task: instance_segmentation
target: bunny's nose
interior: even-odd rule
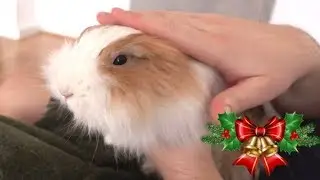
[[[64,98],[67,99],[73,96],[74,94],[70,92],[63,92],[65,93],[61,93]]]

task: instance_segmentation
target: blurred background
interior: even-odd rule
[[[301,28],[313,35],[320,42],[320,26],[318,25],[320,14],[320,1],[310,0],[0,0],[0,114],[10,116],[31,123],[38,119],[44,111],[49,95],[45,90],[43,81],[41,80],[40,71],[41,64],[46,58],[49,52],[57,48],[67,39],[71,41],[80,34],[82,30],[89,26],[96,24],[96,13],[100,11],[109,11],[114,7],[119,7],[128,10],[174,10],[196,12],[218,13],[279,24],[290,24]]]
[[[34,33],[40,30],[65,36],[75,37],[86,27],[96,23],[95,14],[100,11],[109,11],[114,7],[119,7],[128,10],[176,10],[198,12],[213,12],[226,14],[248,18],[268,21],[274,5],[274,0],[67,0],[69,1],[61,0],[1,0],[0,8],[1,26],[0,35],[10,38],[19,39]]]
[[[320,11],[319,13],[320,2],[312,0],[112,0],[54,0],[0,0],[0,23],[1,21],[0,35],[12,39],[18,39],[26,37],[39,31],[44,31],[65,36],[75,37],[86,27],[96,23],[95,14],[100,11],[109,11],[114,7],[119,7],[128,10],[178,10],[182,11],[218,13],[264,21],[270,21],[273,23],[284,23],[299,26],[310,31],[318,38],[320,38],[319,34],[320,28],[316,23],[319,19]]]

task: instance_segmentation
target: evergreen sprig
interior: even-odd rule
[[[207,127],[209,134],[206,135],[201,138],[202,142],[212,145],[221,145],[223,146],[223,150],[235,151],[240,150],[241,143],[236,136],[235,127],[235,122],[238,117],[237,117],[235,113],[228,113],[224,112],[226,113],[220,114],[218,120],[220,121],[220,125],[208,124]],[[224,138],[222,135],[224,131],[228,132],[230,136],[229,138]]]
[[[216,145],[222,145],[223,140],[224,140],[222,136],[220,135],[222,134],[224,130],[220,125],[209,124],[208,123],[207,128],[209,132],[209,134],[204,136],[201,138],[202,142],[207,143],[205,144]]]
[[[315,129],[315,125],[313,123],[309,123],[311,124],[306,125],[302,127],[301,127],[296,131],[299,136],[298,140],[297,138],[298,146],[311,147],[320,144],[320,137],[314,135],[310,135],[314,133]]]

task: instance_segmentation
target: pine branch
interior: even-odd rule
[[[311,123],[305,126],[301,127],[298,129],[297,128],[297,132],[299,136],[298,140],[297,138],[298,146],[300,146],[310,147],[320,144],[320,137],[316,136],[310,136],[310,134],[314,133],[315,129],[315,125]]]
[[[224,139],[222,136],[222,134],[224,130],[220,125],[209,124],[208,123],[207,128],[209,132],[209,135],[202,136],[201,140],[203,140],[201,141],[207,144],[214,145],[222,145],[222,143]]]
[[[207,128],[211,134],[217,135],[221,135],[222,134],[224,130],[223,127],[219,126],[221,125],[208,124],[207,127]]]
[[[299,146],[311,147],[316,145],[320,144],[320,137],[316,136],[305,136],[301,137],[297,139],[298,145]]]
[[[300,135],[299,136],[307,135],[313,133],[315,130],[315,125],[313,123],[309,123],[311,124],[308,124],[302,127],[298,128],[296,132]]]
[[[224,140],[221,136],[219,137],[220,136],[208,135],[204,135],[206,136],[202,136],[201,140],[203,140],[201,141],[207,144],[214,145],[222,145],[223,140]]]

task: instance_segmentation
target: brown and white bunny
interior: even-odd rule
[[[113,145],[117,149],[126,150],[139,156],[148,152],[151,147],[183,146],[189,143],[199,142],[201,137],[206,134],[205,124],[211,119],[208,110],[209,100],[225,88],[224,82],[214,69],[195,60],[180,51],[165,40],[145,34],[132,28],[120,26],[95,26],[85,30],[77,41],[65,44],[62,48],[52,54],[44,68],[45,77],[49,88],[54,98],[58,99],[74,113],[75,123],[87,129],[91,133],[98,133],[104,135],[106,143]],[[248,180],[252,178],[244,167],[232,166],[232,162],[241,152],[223,152],[221,147],[214,147],[213,155],[222,175],[225,180]],[[266,112],[257,107],[246,115],[253,115],[253,111],[258,112],[257,117],[262,118]]]

